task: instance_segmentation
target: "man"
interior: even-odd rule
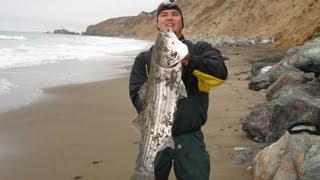
[[[201,126],[204,125],[207,119],[207,113],[209,101],[209,92],[211,87],[217,86],[223,83],[227,76],[227,69],[219,50],[212,47],[209,43],[203,42],[192,43],[184,38],[182,31],[184,24],[182,12],[178,5],[172,3],[167,4],[161,3],[157,10],[157,26],[158,30],[165,31],[171,28],[179,39],[188,47],[189,53],[182,61],[183,66],[182,79],[186,87],[187,97],[179,100],[174,124],[172,129],[172,133],[175,145],[174,149],[169,147],[159,152],[155,160],[155,175],[157,180],[164,179],[168,179],[172,163],[174,164],[174,171],[177,179],[186,180],[186,179],[195,180],[205,180],[209,179],[210,169],[210,158],[208,152],[206,151]],[[138,112],[143,110],[142,104],[139,98],[138,93],[139,89],[147,79],[150,65],[152,51],[152,47],[147,51],[141,52],[136,58],[131,71],[129,86],[130,96],[133,104]]]

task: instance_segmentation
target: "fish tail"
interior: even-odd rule
[[[155,178],[154,174],[150,174],[141,172],[136,170],[130,178],[130,180],[155,180]]]

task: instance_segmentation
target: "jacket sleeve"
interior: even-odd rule
[[[143,109],[143,105],[139,97],[139,95],[138,93],[141,87],[147,79],[148,69],[144,53],[140,53],[135,59],[131,72],[129,82],[129,94],[132,102],[138,113],[140,113]]]
[[[189,62],[186,68],[187,71],[192,72],[193,75],[197,77],[199,90],[206,92],[209,92],[211,88],[222,84],[227,77],[228,71],[220,52],[220,51],[212,47],[210,43],[204,42],[197,42],[194,46],[190,52],[190,57]]]

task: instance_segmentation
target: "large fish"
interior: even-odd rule
[[[169,30],[164,32],[160,30],[152,51],[152,53],[149,76],[146,82],[139,91],[139,96],[142,101],[144,109],[133,122],[132,125],[138,132],[140,140],[139,146],[140,150],[136,163],[135,173],[132,178],[141,180],[148,179],[154,179],[154,162],[157,152],[167,147],[174,148],[174,143],[172,137],[171,131],[174,120],[177,107],[177,102],[179,98],[186,97],[186,92],[185,87],[181,78],[182,72],[182,66],[181,61],[188,53],[187,46],[180,41],[178,39],[172,30]]]

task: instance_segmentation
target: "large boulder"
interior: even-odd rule
[[[320,101],[316,99],[312,96],[301,90],[295,87],[291,86],[285,86],[282,90],[275,94],[271,100],[260,104],[256,105],[247,117],[242,127],[249,137],[255,141],[261,142],[272,143],[278,140],[282,136],[289,126],[301,122],[320,122]]]
[[[279,77],[273,84],[268,87],[266,96],[269,101],[273,96],[275,94],[279,91],[284,87],[288,85],[294,86],[298,86],[313,80],[315,79],[315,77],[313,73],[302,73],[294,72],[292,73],[284,74]]]
[[[316,77],[320,75],[320,36],[312,41],[309,42],[299,48],[298,53],[298,57],[296,61],[294,62],[294,66],[299,69],[305,72],[311,72],[315,73]]]
[[[312,135],[305,132],[298,134],[292,135],[287,132],[276,142],[269,146],[265,148],[256,155],[252,163],[252,174],[254,180],[295,180],[299,179],[314,180],[319,179],[320,175],[320,136]]]

